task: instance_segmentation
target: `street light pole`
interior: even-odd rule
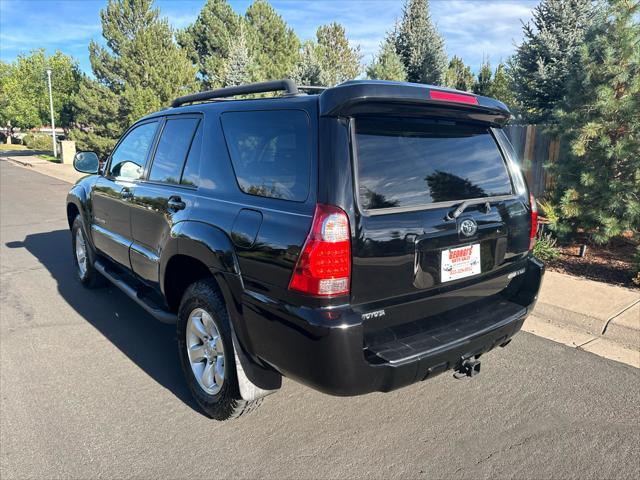
[[[51,122],[52,132],[53,154],[57,159],[57,145],[55,133],[54,112],[53,108],[52,93],[51,76],[52,70],[47,68],[48,84],[49,95],[50,105]]]

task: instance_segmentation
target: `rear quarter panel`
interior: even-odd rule
[[[262,219],[256,232],[241,232],[252,238],[253,242],[235,241],[234,247],[245,288],[258,290],[280,298],[289,296],[288,284],[296,261],[310,227],[316,199],[318,162],[317,157],[317,100],[312,97],[235,102],[227,104],[222,103],[206,112],[207,118],[203,139],[203,146],[200,171],[200,181],[196,203],[189,220],[212,224],[219,228],[234,240],[234,229],[239,230],[241,222],[236,223],[240,212],[249,210],[260,213]],[[251,195],[243,192],[238,185],[221,126],[221,114],[232,111],[289,110],[304,110],[308,114],[311,144],[310,163],[309,194],[305,201],[297,202]]]

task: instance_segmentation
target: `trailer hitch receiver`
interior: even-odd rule
[[[472,357],[467,359],[463,359],[461,364],[459,368],[454,372],[454,378],[459,379],[477,376],[480,372],[481,362],[476,357]]]

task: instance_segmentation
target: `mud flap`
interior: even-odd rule
[[[233,345],[234,349],[234,357],[238,382],[239,386],[240,394],[243,400],[249,401],[264,397],[277,391],[279,389],[267,390],[263,389],[255,385],[247,376],[243,367],[243,361],[249,361],[245,358],[240,359],[240,356],[244,357],[235,334],[232,330]],[[241,352],[239,356],[238,352]]]

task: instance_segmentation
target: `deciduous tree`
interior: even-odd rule
[[[81,77],[78,66],[77,61],[58,51],[52,56],[46,56],[44,49],[33,50],[30,54],[20,54],[12,64],[3,63],[0,72],[0,120],[4,126],[9,122],[12,126],[25,128],[36,127],[50,124],[50,115],[49,96],[46,71],[49,67],[52,71],[54,121],[57,126],[65,127],[69,126],[73,119],[72,98],[78,90]]]

